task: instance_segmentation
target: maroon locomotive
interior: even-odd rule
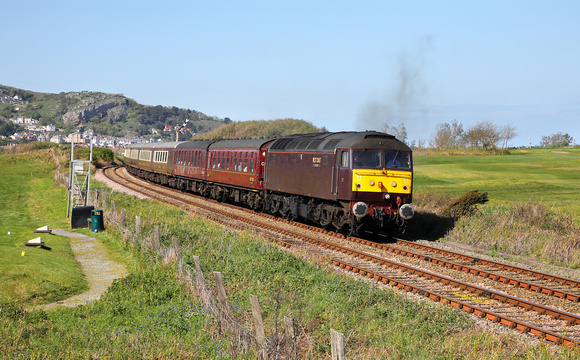
[[[410,148],[390,134],[368,131],[364,132],[348,132],[303,134],[287,136],[275,139],[256,139],[137,144],[129,145],[125,151],[125,163],[130,172],[137,176],[185,191],[194,192],[216,200],[243,203],[254,209],[294,219],[306,220],[334,230],[356,234],[363,230],[385,230],[392,233],[394,229],[401,229],[415,212],[410,204],[412,197],[412,154]]]

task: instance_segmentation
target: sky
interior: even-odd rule
[[[3,35],[0,41],[0,84],[40,92],[97,91],[122,94],[146,105],[176,106],[235,121],[298,118],[332,131],[373,130],[404,123],[410,140],[426,144],[440,124],[456,121],[468,128],[482,121],[489,121],[499,126],[512,124],[519,135],[510,142],[512,146],[538,145],[542,137],[560,132],[570,134],[580,144],[580,1],[548,1],[522,0],[500,1],[396,1],[392,0],[328,1],[189,0],[185,1],[113,0],[54,1],[3,0],[1,5]]]

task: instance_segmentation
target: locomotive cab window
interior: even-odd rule
[[[353,150],[353,168],[372,168],[370,169],[378,168],[382,168],[381,163],[381,150],[375,150],[363,149],[361,150]]]
[[[385,151],[385,168],[391,168],[410,169],[410,153],[406,152],[396,151]]]

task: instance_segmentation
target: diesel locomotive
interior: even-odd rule
[[[407,221],[414,216],[414,210],[411,205],[413,172],[411,149],[392,135],[373,131],[360,132],[331,132],[291,135],[278,138],[261,139],[185,141],[181,142],[133,144],[124,149],[125,165],[130,173],[150,181],[188,192],[198,193],[211,199],[245,204],[250,208],[291,219],[312,222],[324,228],[355,235],[364,230],[394,233],[403,230]]]

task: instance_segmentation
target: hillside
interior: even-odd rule
[[[55,94],[34,92],[0,85],[0,120],[21,117],[38,120],[40,125],[47,125],[52,124],[68,133],[81,129],[85,130],[92,129],[99,135],[122,136],[144,136],[162,132],[166,125],[173,126],[180,126],[188,119],[187,127],[191,133],[207,132],[220,126],[225,121],[214,116],[210,116],[194,110],[171,107],[143,105],[121,94],[115,94],[87,91]]]
[[[232,122],[212,131],[202,134],[197,135],[194,139],[198,140],[211,139],[262,138],[277,137],[294,134],[300,134],[326,131],[326,128],[318,128],[306,121],[295,119],[278,119],[269,121],[261,120],[238,122]]]

